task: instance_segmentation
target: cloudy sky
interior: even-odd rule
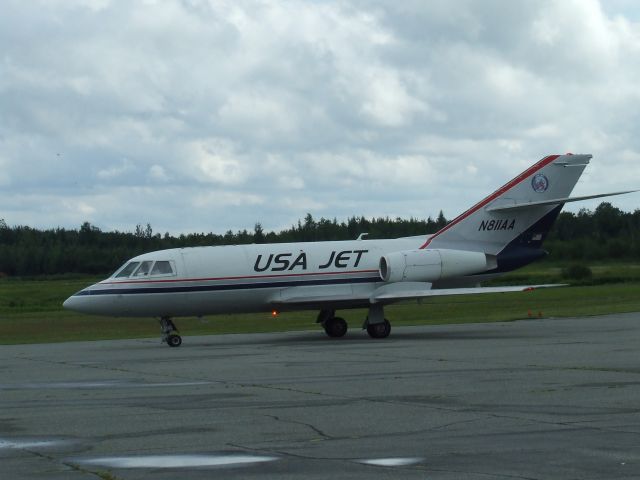
[[[573,194],[586,194],[640,187],[640,5],[633,1],[560,0],[522,1],[379,1],[109,0],[3,0],[0,18],[0,216],[10,225],[77,228],[85,220],[105,230],[133,230],[136,224],[150,223],[155,231],[175,233],[250,229],[259,221],[267,231],[288,227],[306,214],[342,220],[353,215],[434,218],[441,208],[450,219],[550,152],[593,153],[594,159]],[[627,211],[640,208],[639,194],[616,198],[611,202]]]

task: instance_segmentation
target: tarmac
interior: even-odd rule
[[[390,338],[375,341],[355,327],[343,339],[328,339],[321,331],[185,337],[181,348],[169,348],[154,339],[9,346],[0,346],[0,462],[3,479],[164,479],[257,478],[354,479],[386,478],[447,479],[640,479],[640,312],[587,318],[522,320],[518,322],[393,328]]]

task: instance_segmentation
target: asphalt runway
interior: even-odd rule
[[[640,478],[640,313],[576,319],[543,319],[502,323],[394,328],[388,340],[373,340],[355,328],[342,339],[329,339],[319,332],[184,337],[183,347],[171,349],[155,340],[131,340],[0,347],[0,462],[3,479],[49,479],[289,478],[552,479]]]

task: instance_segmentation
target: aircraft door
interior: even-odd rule
[[[176,259],[177,277],[180,278],[188,278],[189,274],[187,266],[188,265],[188,261],[186,257],[190,254],[183,249],[180,254]]]

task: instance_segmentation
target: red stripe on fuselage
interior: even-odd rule
[[[552,155],[544,158],[516,177],[503,186],[492,194],[481,201],[457,217],[444,227],[431,236],[419,249],[424,249],[429,245],[433,239],[468,217],[523,181],[531,175],[557,159],[561,155]]]
[[[352,274],[373,273],[377,273],[379,270],[362,270],[358,271],[327,272],[280,274],[259,275],[239,276],[224,277],[204,278],[191,278],[175,279],[153,280],[137,280],[115,281],[104,281],[98,283],[103,284],[136,284],[159,283],[192,282],[211,281],[234,280],[273,278],[295,277],[321,275],[339,275]]]

